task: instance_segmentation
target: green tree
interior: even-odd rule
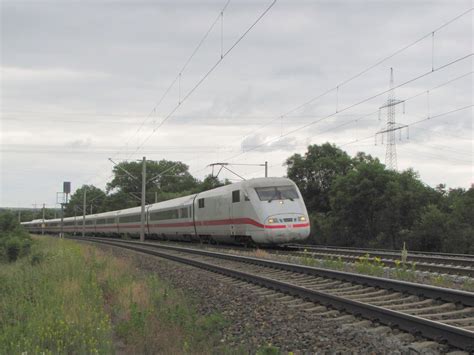
[[[331,210],[330,216],[332,228],[331,232],[338,243],[342,243],[346,245],[400,248],[403,241],[409,237],[409,233],[415,222],[419,220],[426,206],[436,201],[437,193],[432,189],[423,185],[414,171],[408,170],[401,173],[388,170],[378,160],[370,159],[365,159],[361,162],[355,163],[355,168],[346,175],[337,177],[332,185],[330,194]]]
[[[112,211],[129,208],[139,206],[140,204],[140,200],[128,193],[121,191],[116,191],[118,192],[109,193],[105,198],[103,202],[101,207],[102,211]],[[137,196],[138,198],[141,196]]]
[[[219,178],[214,176],[210,174],[211,175],[207,175],[203,181],[199,183],[199,185],[197,191],[199,192],[209,190],[226,185],[230,184],[231,182],[230,181],[226,179],[223,181],[219,180]]]
[[[70,197],[69,202],[66,206],[64,212],[66,217],[83,214],[83,210],[84,189],[86,192],[86,214],[94,213],[98,213],[103,211],[103,207],[106,196],[105,192],[98,188],[92,185],[83,185],[73,193]]]
[[[474,253],[474,187],[472,187],[466,191],[462,189],[458,189],[450,190],[447,197],[449,205],[448,222],[447,234],[444,240],[443,247],[443,251],[447,252],[462,253]]]
[[[305,155],[295,154],[287,159],[286,164],[288,167],[287,172],[287,176],[295,182],[299,188],[302,194],[308,209],[312,212],[329,212],[330,208],[329,201],[329,192],[333,182],[336,177],[345,175],[353,168],[353,162],[348,154],[330,143],[326,143],[322,145],[310,145]]]
[[[448,216],[441,211],[439,209],[436,205],[430,204],[424,209],[419,221],[417,221],[413,227],[411,242],[408,246],[414,250],[431,251],[441,251],[442,249],[444,239],[448,231]]]
[[[157,161],[146,161],[147,176],[146,191],[174,192],[180,192],[190,190],[197,187],[197,180],[189,173],[187,165],[181,162],[170,161],[166,160]],[[113,179],[107,185],[107,192],[116,191],[139,194],[141,193],[142,181],[142,162],[122,162],[113,167]],[[125,173],[126,170],[129,174]]]

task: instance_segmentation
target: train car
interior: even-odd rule
[[[101,213],[95,215],[95,230],[97,235],[117,235],[119,234],[117,217],[118,213],[117,211],[113,211],[109,212]],[[80,223],[80,228],[82,225],[82,220]]]
[[[30,221],[21,223],[27,231],[31,232],[32,233],[41,233],[42,227],[42,222],[44,222],[40,219]]]
[[[68,217],[63,219],[63,232],[65,233],[74,234],[75,232],[75,217]]]
[[[60,225],[61,221],[59,218],[55,218],[57,219],[45,220],[45,227],[44,229],[46,233],[59,233],[60,231]]]
[[[132,236],[139,236],[141,227],[141,207],[135,207],[117,211],[117,215],[118,223],[117,221],[118,229],[118,233],[127,235]]]
[[[185,240],[189,241],[198,239],[194,226],[193,213],[193,203],[196,195],[191,195],[183,197],[150,205],[147,210],[148,232],[150,235],[170,240]]]
[[[280,244],[305,239],[309,236],[310,228],[307,211],[300,193],[295,183],[286,178],[258,178],[225,186],[198,194],[195,199],[195,223],[197,234],[201,237],[207,236],[215,241],[245,243],[252,242],[258,244]]]
[[[146,215],[145,226],[147,235],[172,240],[194,240],[216,242],[251,244],[282,244],[306,239],[311,231],[307,211],[300,192],[294,182],[286,178],[257,178],[224,186],[200,193],[146,206]],[[141,219],[141,207],[127,209],[85,216],[85,233],[96,235],[125,235],[136,236],[140,235]],[[63,231],[70,233],[82,232],[82,218],[64,218]],[[60,219],[46,221],[46,232],[57,233],[60,229]]]

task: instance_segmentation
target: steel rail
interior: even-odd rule
[[[142,245],[188,253],[247,263],[293,272],[351,282],[374,287],[380,287],[385,289],[408,293],[429,298],[442,300],[450,302],[458,303],[474,307],[474,293],[466,291],[439,287],[398,280],[384,278],[341,271],[320,268],[257,258],[196,249],[176,246],[164,245],[155,243],[115,240],[114,242],[129,244]],[[92,238],[98,240],[109,241],[111,239],[96,238]]]
[[[401,250],[386,249],[366,248],[341,247],[337,246],[314,245],[292,244],[285,244],[282,246],[299,250],[322,250],[330,252],[333,251],[362,254],[363,255],[368,253],[371,255],[388,255],[396,257],[401,257]],[[408,259],[412,258],[430,260],[431,257],[434,260],[442,259],[443,260],[458,260],[461,262],[467,262],[474,263],[474,255],[470,254],[428,252],[408,250]]]
[[[469,351],[474,351],[474,332],[452,326],[420,317],[349,299],[330,294],[262,276],[252,274],[183,257],[184,256],[171,255],[155,249],[161,249],[215,257],[243,261],[247,258],[249,263],[254,263],[255,258],[237,257],[228,258],[227,254],[211,252],[203,252],[187,248],[181,248],[165,246],[157,246],[156,244],[105,240],[97,238],[71,238],[73,239],[106,244],[165,258],[171,260],[204,269],[259,285],[310,301],[319,303],[366,318],[413,333],[441,342],[446,342],[453,346]],[[264,266],[273,264],[278,267],[292,265],[272,262]],[[464,293],[460,291],[451,290],[453,294]],[[470,294],[471,300],[474,302],[474,295]],[[384,279],[369,277],[371,279]]]
[[[430,257],[431,263],[424,259],[408,256],[408,260],[404,265],[409,268],[416,268],[416,271],[424,271],[463,276],[474,277],[474,261],[465,259],[461,261],[459,259],[454,263],[450,264],[451,259],[444,259],[438,258],[435,263],[434,259]],[[369,255],[368,260],[373,261],[377,257],[381,258],[380,260],[386,266],[397,268],[400,263],[396,258],[390,259],[385,258],[386,255],[379,253],[371,254],[358,251],[327,251],[323,249],[319,250],[314,249],[307,252],[308,256],[317,257],[322,258],[320,257],[340,258],[344,261],[349,262],[354,262],[360,257],[364,257],[365,255]],[[304,256],[306,252],[298,250],[290,253],[294,253],[295,256]],[[414,260],[422,260],[418,262]]]

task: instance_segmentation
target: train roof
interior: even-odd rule
[[[243,189],[250,188],[262,187],[271,186],[285,186],[291,185],[296,186],[294,182],[288,178],[278,177],[267,177],[265,178],[256,178],[242,181],[220,187],[210,190],[205,191],[199,194],[199,197],[208,197],[217,195],[243,188]]]
[[[169,208],[184,206],[191,205],[196,195],[197,194],[192,194],[194,195],[190,195],[173,199],[156,203],[149,205],[149,211],[159,210]]]
[[[253,188],[257,187],[274,186],[291,185],[295,185],[295,184],[291,179],[284,177],[269,177],[265,178],[257,178],[246,180],[239,183],[246,187],[253,187]]]
[[[110,218],[115,217],[118,213],[120,211],[116,210],[114,211],[109,211],[100,213],[93,215],[92,214],[93,218]]]
[[[125,215],[140,214],[141,212],[141,206],[137,206],[139,207],[134,207],[126,209],[115,211],[115,213],[121,215]]]

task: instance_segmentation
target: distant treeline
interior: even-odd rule
[[[309,242],[328,245],[401,249],[404,242],[410,250],[467,253],[474,253],[474,188],[466,189],[459,188],[447,190],[442,184],[432,188],[423,183],[415,171],[410,169],[402,172],[388,170],[378,159],[361,152],[352,158],[345,152],[334,145],[328,143],[321,145],[310,145],[305,155],[295,154],[286,160],[287,174],[300,188],[310,215],[312,231]],[[95,213],[140,206],[141,176],[142,162],[122,162],[114,167],[112,180],[108,182],[104,191],[92,185],[85,185],[74,191],[65,210],[65,216],[82,215],[84,190],[87,195],[86,214]],[[166,200],[207,190],[230,183],[209,175],[202,181],[193,177],[184,163],[165,160],[147,162],[147,203]],[[51,218],[52,210],[48,210],[46,218]],[[40,219],[40,212],[35,216]]]
[[[304,155],[296,154],[287,159],[288,177],[295,181],[303,194],[312,222],[311,242],[319,244],[360,247],[389,248],[400,249],[405,241],[408,249],[415,250],[460,253],[474,253],[474,188],[465,189],[459,188],[447,190],[445,186],[441,184],[434,188],[425,185],[414,170],[399,172],[387,170],[379,160],[363,153],[359,153],[353,158],[335,146],[327,143],[322,145],[312,145]]]

